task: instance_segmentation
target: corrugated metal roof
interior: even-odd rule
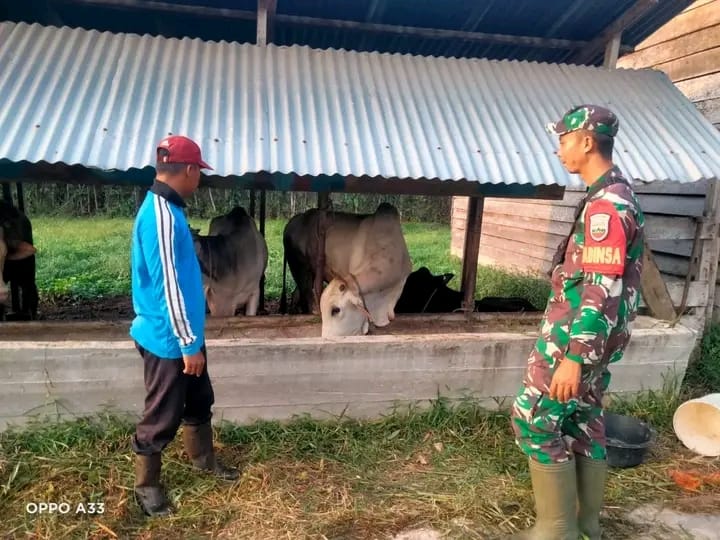
[[[609,105],[621,119],[621,131],[617,141],[617,161],[627,174],[640,179],[689,181],[720,176],[720,135],[662,73],[650,71],[607,71],[600,68],[475,59],[451,59],[289,47],[243,45],[90,31],[0,22],[0,160],[61,163],[122,170],[152,166],[155,142],[169,133],[184,133],[199,141],[207,160],[220,176],[238,176],[259,171],[306,175],[379,176],[389,178],[465,179],[485,183],[578,185],[579,179],[566,173],[554,155],[557,140],[544,132],[543,125],[579,101]]]

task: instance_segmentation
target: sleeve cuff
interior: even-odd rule
[[[192,355],[200,351],[203,343],[201,339],[196,339],[193,343],[185,347],[181,346],[181,350],[183,355]]]
[[[573,353],[568,350],[564,357],[574,362],[581,364],[585,363],[584,362],[583,358],[578,354]]]

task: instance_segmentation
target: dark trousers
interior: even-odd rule
[[[183,374],[184,364],[183,359],[165,359],[157,357],[136,343],[136,347],[144,360],[144,379],[146,392],[144,416],[136,426],[136,431],[132,438],[132,448],[135,453],[145,455],[161,452],[174,438],[182,421],[188,425],[199,425],[210,421],[212,415],[211,408],[214,402],[214,394],[207,368],[207,355],[205,347],[201,348],[206,360],[205,369],[200,377]]]

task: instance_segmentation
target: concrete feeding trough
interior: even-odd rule
[[[475,314],[469,321],[461,314],[400,316],[388,327],[365,336],[321,339],[319,318],[309,316],[209,319],[207,331],[210,374],[214,383],[216,397],[215,420],[224,419],[242,423],[258,419],[288,419],[303,412],[319,418],[342,414],[355,417],[373,417],[387,412],[394,404],[425,403],[439,395],[451,398],[473,396],[491,408],[507,406],[521,384],[528,354],[537,336],[539,314]],[[0,425],[21,424],[33,417],[63,418],[106,411],[135,414],[142,412],[144,393],[142,362],[127,334],[128,321],[116,322],[39,322],[2,324],[0,342]],[[612,366],[612,392],[631,392],[662,388],[667,377],[683,376],[696,336],[695,331],[680,324],[672,328],[656,319],[639,317],[625,359]]]

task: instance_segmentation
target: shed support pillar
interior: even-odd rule
[[[480,196],[469,197],[466,221],[465,238],[463,254],[462,284],[461,288],[463,295],[463,299],[462,308],[468,316],[474,311],[474,307],[476,287],[477,272],[481,234],[482,216],[484,204],[484,197]]]
[[[720,303],[716,294],[718,287],[718,268],[720,256],[720,181],[714,180],[709,182],[705,200],[705,219],[711,233],[711,237],[703,242],[700,258],[697,280],[708,282],[708,298],[704,316],[706,330],[712,322],[720,322],[720,311],[713,308]]]
[[[317,192],[317,208],[319,209],[330,210],[330,192]]]
[[[260,189],[259,212],[259,231],[262,236],[265,237],[266,225],[266,189]],[[265,287],[266,277],[264,272],[260,281],[260,294],[258,306],[258,313],[265,311]],[[259,177],[267,173],[258,173]]]

